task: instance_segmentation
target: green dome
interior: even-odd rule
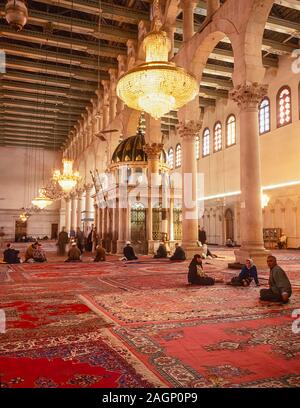
[[[147,155],[143,149],[145,145],[145,140],[143,132],[140,130],[138,130],[136,135],[129,137],[120,143],[115,150],[112,156],[112,164],[131,162],[147,162]],[[161,154],[160,159],[163,163],[166,163],[166,153],[163,149]]]

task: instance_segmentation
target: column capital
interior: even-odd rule
[[[255,83],[250,83],[239,85],[237,87],[230,91],[230,98],[237,103],[239,107],[243,109],[248,108],[257,108],[259,103],[263,98],[263,97],[267,95],[268,89],[268,84],[261,84],[254,82]]]
[[[74,191],[70,193],[70,197],[72,200],[77,199],[77,193],[78,192]]]
[[[197,133],[201,130],[203,122],[202,120],[196,121],[193,120],[189,121],[185,121],[179,122],[178,128],[180,136],[184,139],[195,139]]]
[[[85,183],[84,188],[86,191],[86,192],[90,192],[92,190],[93,186],[93,184],[86,184]]]
[[[197,0],[180,0],[180,8],[183,9],[195,8],[198,2]]]
[[[77,196],[78,199],[82,199],[82,195],[84,191],[84,189],[80,188],[76,190]]]
[[[161,143],[153,143],[151,144],[146,144],[143,149],[147,155],[148,157],[148,159],[158,159],[161,152],[163,148],[163,144]]]

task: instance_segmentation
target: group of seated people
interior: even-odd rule
[[[288,277],[284,270],[278,265],[276,257],[269,255],[267,259],[267,263],[270,269],[269,284],[269,289],[260,289],[260,300],[266,301],[287,303],[292,293],[292,288]],[[196,254],[189,265],[188,277],[188,281],[190,284],[206,286],[214,285],[216,283],[223,283],[224,279],[216,279],[207,275],[203,269],[201,254]],[[258,276],[257,269],[252,259],[248,258],[239,275],[232,278],[230,282],[227,282],[228,285],[237,286],[249,286],[253,279],[257,287],[260,286]]]
[[[28,248],[26,249],[24,262],[43,262],[47,261],[46,256],[41,244],[40,243],[36,241],[28,246]],[[17,264],[22,262],[20,257],[19,255],[20,251],[15,249],[11,243],[7,243],[6,248],[3,253],[3,262],[9,264]]]

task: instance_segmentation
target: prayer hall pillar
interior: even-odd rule
[[[170,201],[169,216],[169,239],[170,241],[174,241],[174,191],[172,187],[171,189]]]
[[[71,202],[70,197],[66,197],[65,200],[66,204],[65,217],[65,222],[66,232],[68,233],[70,232],[71,222]]]
[[[194,33],[194,10],[197,4],[197,1],[191,0],[181,0],[180,6],[181,6],[183,13],[183,41],[187,41],[189,40],[193,37]]]
[[[122,253],[125,245],[126,241],[130,240],[129,231],[129,212],[128,208],[120,208],[120,204],[119,206],[118,211],[118,234],[117,249],[117,253]]]
[[[153,229],[153,216],[152,209],[154,206],[154,202],[158,203],[158,197],[152,196],[155,191],[159,195],[159,160],[161,152],[163,145],[162,143],[149,143],[144,146],[144,151],[146,152],[148,160],[148,198],[147,221],[147,231],[148,249],[148,253],[151,254],[154,252]]]
[[[170,192],[168,180],[168,174],[164,172],[163,172],[161,176],[162,180],[162,186],[161,190],[162,194],[162,231],[168,239],[169,240],[170,239],[169,230],[169,216],[170,196]]]
[[[76,192],[72,192],[74,193],[71,193],[71,228],[75,230],[76,230],[77,226],[77,196]]]
[[[196,148],[196,135],[200,130],[202,125],[201,121],[185,121],[179,123],[179,133],[182,139],[182,246],[186,253],[187,259],[191,259],[195,254],[200,252],[197,244],[198,238],[198,206],[197,183],[197,171]]]
[[[82,198],[83,192],[83,191],[84,190],[81,189],[77,190],[77,225],[82,231],[82,223],[81,218],[82,220],[83,202]]]
[[[99,219],[98,206],[95,202],[93,205],[94,209],[94,225],[98,234],[99,234]]]
[[[268,86],[256,83],[249,83],[237,87],[230,92],[230,96],[238,105],[240,109],[240,177],[241,198],[240,221],[240,230],[241,248],[235,251],[236,261],[241,263],[245,263],[245,259],[251,257],[257,266],[262,266],[266,267],[266,258],[269,252],[264,249],[263,232],[263,225],[261,199],[261,171],[258,122],[258,104],[267,93]]]
[[[86,184],[84,187],[86,192],[85,203],[85,210],[86,226],[91,226],[91,225],[94,221],[94,214],[93,201],[91,197],[91,194],[93,186],[92,184]]]

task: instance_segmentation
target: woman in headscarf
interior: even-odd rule
[[[259,286],[259,282],[257,273],[257,269],[252,259],[248,258],[245,263],[238,277],[234,277],[230,280],[232,281],[227,284],[230,284],[234,286],[249,286],[252,280],[254,279],[256,286]]]
[[[201,255],[197,254],[196,254],[192,260],[189,266],[188,278],[188,282],[192,284],[199,285],[209,286],[213,285],[217,282],[223,282],[223,280],[218,280],[210,277],[206,275],[203,269],[201,257]]]

